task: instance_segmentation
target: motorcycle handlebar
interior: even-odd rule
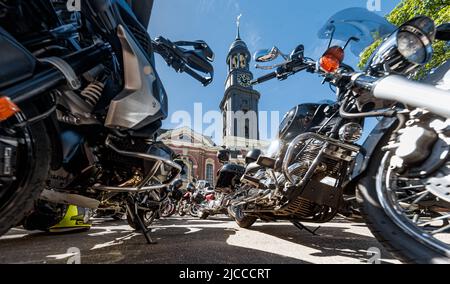
[[[267,81],[271,80],[277,77],[277,72],[273,72],[258,78],[257,79],[252,81],[251,84],[254,85],[260,84]]]

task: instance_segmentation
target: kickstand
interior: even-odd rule
[[[137,224],[140,228],[148,244],[157,244],[157,242],[153,241],[150,235],[151,231],[151,229],[150,228],[146,228],[143,221],[140,217],[138,213],[138,205],[137,200],[133,199],[134,206],[134,210],[130,210],[133,219],[137,221]]]
[[[321,227],[319,226],[313,230],[310,229],[301,223],[297,221],[291,221],[291,222],[294,226],[300,230],[304,230],[308,232],[314,236],[318,236],[318,234],[316,233]]]

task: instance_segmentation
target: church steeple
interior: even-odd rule
[[[237,33],[236,40],[240,40],[241,39],[240,36],[240,19],[242,16],[242,14],[240,14],[237,18]]]
[[[220,106],[223,114],[224,124],[223,133],[227,146],[233,148],[231,141],[239,141],[243,140],[247,141],[259,139],[258,106],[260,95],[257,91],[253,89],[251,82],[253,78],[253,74],[250,70],[251,54],[245,42],[241,37],[240,21],[241,15],[239,15],[236,24],[237,24],[236,37],[232,43],[227,56],[228,74],[225,89],[225,94]]]
[[[240,20],[243,15],[238,15],[236,24],[237,26],[236,38],[232,44],[229,51],[227,58],[227,63],[229,66],[229,71],[232,71],[236,69],[240,69],[249,70],[249,64],[251,59],[251,55],[245,42],[241,39],[240,24]]]

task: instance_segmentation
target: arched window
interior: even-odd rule
[[[244,68],[242,69],[246,68],[247,61],[245,55],[242,55],[241,53],[240,58],[240,68]]]
[[[238,56],[233,56],[232,59],[231,69],[235,69],[238,68]]]
[[[206,169],[205,176],[206,180],[212,185],[214,184],[214,165],[211,163],[207,163],[206,165]]]

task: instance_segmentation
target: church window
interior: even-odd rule
[[[240,55],[240,68],[246,68],[246,64],[247,64],[245,55]]]
[[[211,184],[215,183],[214,182],[214,167],[212,163],[208,163],[206,166],[206,170],[205,175],[206,180]]]
[[[236,69],[238,66],[238,58],[237,56],[233,56],[232,59],[231,69]]]
[[[246,119],[245,122],[245,138],[248,139],[250,138],[250,130],[249,119]]]

